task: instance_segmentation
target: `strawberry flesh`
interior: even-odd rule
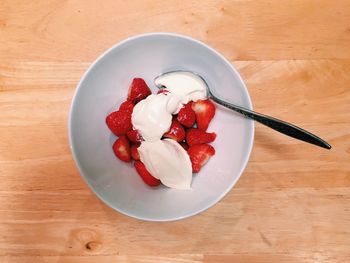
[[[196,117],[197,125],[199,129],[206,131],[211,121],[215,114],[215,105],[208,99],[206,100],[199,100],[193,103],[192,105],[192,109],[194,110]]]
[[[215,150],[211,145],[207,144],[197,144],[190,147],[189,148],[187,152],[188,152],[192,165],[192,169],[193,173],[198,173],[203,166],[208,162],[209,158],[215,154]]]
[[[128,95],[127,100],[128,100],[135,104],[144,99],[152,93],[151,91],[144,80],[141,78],[134,78],[130,86],[128,91]]]
[[[113,145],[113,150],[118,159],[119,159],[124,162],[130,162],[131,160],[131,154],[129,141],[127,140],[126,136],[122,136],[118,138]]]
[[[131,147],[131,155],[132,159],[134,159],[136,161],[140,160],[140,156],[138,150],[137,150],[140,145],[141,144],[132,144]]]
[[[175,119],[172,122],[172,123],[168,132],[163,135],[164,137],[169,138],[170,138],[177,141],[178,142],[180,142],[184,140],[186,135],[185,131],[181,124]]]
[[[179,112],[177,116],[177,120],[184,126],[188,128],[192,127],[196,120],[196,116],[194,111],[192,108],[192,102],[190,102],[182,107]]]
[[[192,128],[188,130],[186,136],[186,141],[189,146],[195,145],[196,144],[209,143],[214,141],[216,137],[216,133],[208,133],[202,130],[196,128]]]
[[[196,115],[193,109],[192,108],[192,102],[189,102],[181,108],[177,116],[177,120],[184,126],[188,128],[191,128],[196,121]]]

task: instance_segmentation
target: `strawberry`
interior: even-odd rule
[[[134,104],[130,101],[126,101],[122,103],[119,108],[120,111],[126,111],[132,113],[134,106]]]
[[[196,116],[194,111],[192,108],[192,102],[187,103],[189,104],[184,105],[184,107],[180,109],[180,110],[177,116],[177,120],[184,126],[188,128],[192,127],[196,120]]]
[[[128,91],[128,95],[127,100],[131,101],[135,104],[144,99],[152,93],[151,91],[145,82],[142,78],[134,78],[130,86]]]
[[[135,161],[134,164],[134,166],[137,172],[145,183],[150,186],[157,186],[160,184],[160,180],[152,176],[146,168],[144,164],[140,161]]]
[[[187,151],[189,148],[188,144],[185,142],[180,142],[180,145]]]
[[[206,100],[199,100],[195,102],[192,104],[192,108],[194,111],[196,116],[197,124],[198,128],[205,131],[208,127],[210,122],[214,116],[215,114],[215,105],[208,99]]]
[[[172,122],[172,123],[168,132],[163,135],[164,137],[169,138],[170,138],[179,142],[184,140],[186,135],[184,128],[181,125],[175,118]]]
[[[208,143],[212,142],[214,141],[216,137],[216,133],[208,133],[202,130],[196,128],[192,128],[187,131],[186,140],[187,144],[190,146],[197,144]]]
[[[140,156],[138,151],[137,148],[141,145],[139,144],[132,144],[131,147],[131,155],[132,159],[134,159],[136,161],[140,160]]]
[[[165,93],[165,94],[169,92],[168,90],[161,88],[163,89],[159,89],[157,92],[157,94],[164,93]]]
[[[142,137],[137,130],[130,130],[126,132],[126,135],[130,141],[134,143],[138,143],[142,141],[143,139]]]
[[[197,144],[190,147],[189,148],[187,152],[188,152],[192,165],[192,169],[194,173],[198,173],[202,167],[206,164],[210,157],[214,155],[215,154],[215,150],[211,145],[207,144]]]
[[[122,161],[126,162],[130,162],[131,160],[131,154],[129,141],[127,140],[126,136],[122,136],[118,138],[113,145],[113,150],[116,156]]]
[[[121,110],[110,113],[106,118],[106,123],[109,128],[114,134],[118,136],[125,135],[127,131],[132,129],[131,117],[131,113],[129,112],[123,111],[119,111]]]

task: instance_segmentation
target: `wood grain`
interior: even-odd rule
[[[289,1],[268,0],[264,1],[134,1],[25,1],[2,0],[0,6],[0,262],[159,262],[205,262],[350,262],[350,5],[350,1],[303,0]],[[154,223],[135,220],[114,212],[98,200],[81,179],[70,154],[67,136],[67,115],[75,86],[88,66],[102,51],[128,36],[153,31],[165,31],[186,34],[203,41],[224,54],[240,72],[248,87],[256,110],[294,123],[323,137],[332,144],[333,149],[328,151],[302,143],[258,125],[256,129],[254,149],[246,171],[234,189],[219,203],[201,214],[185,220],[169,223]]]

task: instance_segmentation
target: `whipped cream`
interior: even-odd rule
[[[190,189],[192,178],[192,168],[190,159],[187,153],[179,143],[171,139],[166,139],[162,140],[158,140],[153,142],[144,141],[138,149],[141,161],[144,163],[148,171],[156,178],[160,180],[165,185],[172,188],[183,189]]]
[[[164,133],[168,131],[172,121],[172,113],[167,111],[168,98],[165,94],[160,94],[156,95],[152,94],[145,99],[136,104],[133,110],[132,117],[132,123],[135,129],[137,129],[142,136],[146,141],[152,141],[160,140]]]
[[[161,140],[163,134],[169,130],[172,120],[172,114],[177,114],[184,104],[201,99],[206,99],[207,95],[206,85],[204,81],[198,76],[189,72],[175,72],[162,75],[155,79],[155,83],[158,87],[162,86],[169,92],[150,95],[145,99],[136,104],[133,110],[132,117],[133,128],[137,129],[144,139],[138,149],[141,160],[145,165],[148,171],[165,185],[169,187],[180,189],[190,189],[192,178],[192,168],[190,159],[187,153],[178,142],[171,139],[167,139]]]
[[[172,96],[171,96],[170,100],[169,105],[173,105],[172,106],[173,113],[177,114],[184,104],[186,104],[191,101],[196,101],[200,99],[204,99],[207,97],[207,93],[206,84],[202,78],[195,74],[188,72],[183,72],[179,71],[165,74],[160,76],[155,79],[155,83],[157,87],[164,86],[166,90],[170,92]]]

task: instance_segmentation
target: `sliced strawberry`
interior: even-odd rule
[[[186,135],[185,131],[181,124],[175,119],[172,122],[172,123],[168,132],[163,135],[164,137],[169,138],[170,138],[179,142],[180,142],[184,140]]]
[[[144,99],[152,93],[151,91],[144,80],[141,78],[134,78],[130,86],[128,91],[128,95],[127,100],[131,101],[135,104]]]
[[[188,130],[186,136],[186,141],[189,146],[195,145],[196,144],[209,143],[214,141],[216,137],[216,133],[208,133],[202,130],[196,128],[192,128]]]
[[[132,113],[134,106],[134,104],[130,101],[126,101],[122,103],[119,108],[120,111],[126,111]]]
[[[165,94],[169,92],[168,90],[164,89],[159,89],[157,92],[157,94],[164,93],[165,93]]]
[[[180,142],[180,145],[187,151],[189,148],[188,144],[185,142]]]
[[[196,120],[196,116],[194,111],[192,108],[192,102],[187,103],[189,104],[184,105],[184,107],[180,109],[180,110],[177,116],[177,120],[183,125],[188,128],[192,127]]]
[[[131,142],[136,143],[140,142],[144,139],[142,137],[137,130],[130,130],[128,131],[127,131],[126,135]]]
[[[135,167],[137,172],[145,183],[150,186],[157,186],[160,184],[160,180],[152,176],[146,168],[144,164],[140,161],[135,161],[134,163],[134,167]]]
[[[214,155],[215,154],[215,150],[211,145],[207,144],[197,144],[190,147],[189,148],[187,152],[188,152],[192,165],[192,169],[194,173],[198,173],[202,167],[206,164],[210,157]]]
[[[140,160],[140,156],[138,151],[137,148],[141,145],[139,144],[132,144],[131,147],[131,155],[132,159],[136,160],[136,161]]]
[[[118,136],[125,135],[127,131],[132,129],[131,117],[131,113],[126,111],[119,111],[121,110],[110,113],[106,118],[106,123],[109,128],[114,134]]]
[[[208,99],[206,100],[199,100],[193,103],[192,105],[192,109],[194,110],[196,117],[197,124],[198,128],[205,131],[208,127],[210,122],[214,116],[215,114],[215,105]]]
[[[122,161],[126,162],[130,162],[131,160],[131,154],[129,141],[127,140],[126,136],[122,136],[118,138],[113,145],[113,150],[116,156]]]

